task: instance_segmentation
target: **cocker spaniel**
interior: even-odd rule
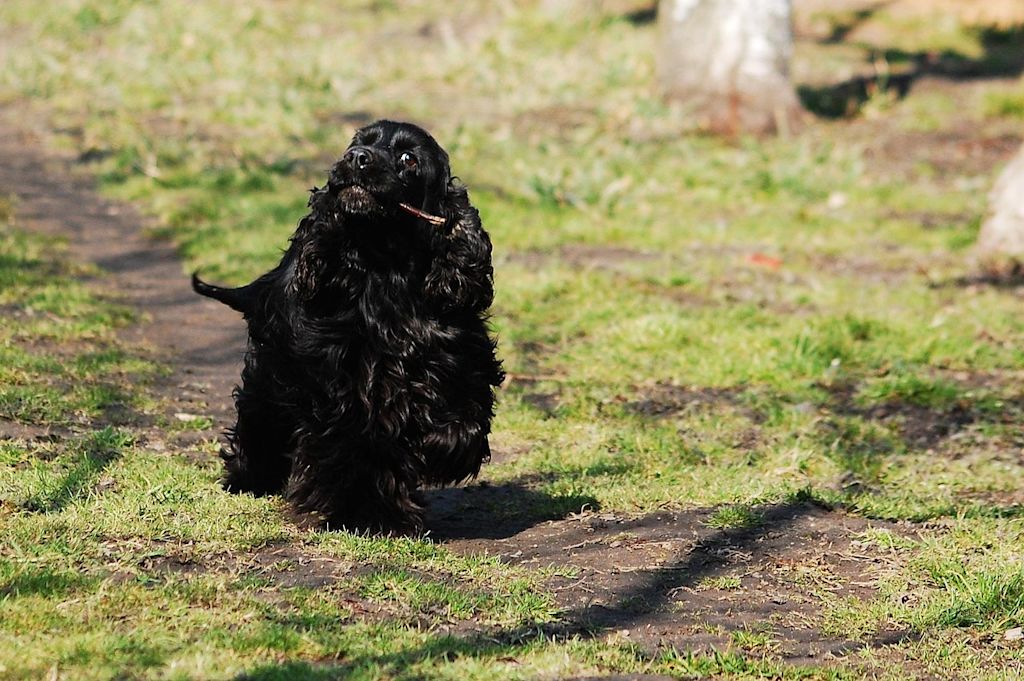
[[[450,172],[448,156],[429,133],[412,124],[382,120],[358,130],[344,155],[332,168],[325,188],[312,188],[308,215],[301,219],[278,266],[247,285],[235,289],[211,285],[193,274],[193,289],[242,313],[248,325],[248,344],[240,386],[233,392],[238,422],[227,431],[224,486],[232,491],[283,495],[298,510],[315,514],[330,527],[375,532],[413,534],[422,532],[424,509],[418,490],[425,486],[453,484],[475,476],[490,454],[488,441],[496,388],[504,377],[486,321],[493,296],[492,245],[465,188]]]

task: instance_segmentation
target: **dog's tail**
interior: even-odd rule
[[[245,315],[251,314],[253,306],[253,298],[251,294],[251,284],[236,288],[227,288],[213,285],[203,281],[198,275],[198,271],[192,273],[191,282],[193,290],[199,294],[216,300]]]

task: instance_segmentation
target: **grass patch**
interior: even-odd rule
[[[706,521],[707,526],[719,529],[746,529],[756,527],[762,522],[763,515],[750,507],[736,506],[728,506],[717,509]]]
[[[998,93],[991,93],[986,96],[984,102],[984,112],[987,116],[996,117],[1007,117],[1017,119],[1024,119],[1024,92],[1000,92]]]
[[[129,352],[114,339],[115,330],[134,321],[134,313],[118,303],[96,294],[80,281],[81,274],[95,273],[67,259],[62,244],[27,234],[15,228],[12,216],[0,224],[0,309],[4,309],[5,323],[0,333],[0,417],[37,425],[87,423],[114,408],[141,408],[140,394],[128,385],[133,381],[145,381],[159,372],[158,367],[140,354]]]
[[[758,653],[764,655],[768,654],[777,648],[778,644],[770,631],[759,629],[745,629],[737,629],[730,634],[733,644],[747,652]]]
[[[721,590],[737,590],[741,589],[741,578],[734,576],[720,576],[718,577],[706,577],[701,580],[697,587],[698,590],[714,589]]]
[[[89,488],[107,466],[122,454],[124,449],[132,443],[132,436],[128,433],[117,431],[108,427],[90,434],[81,440],[74,443],[58,456],[43,465],[34,466],[35,476],[18,476],[25,487],[20,490],[15,489],[13,496],[14,503],[29,512],[50,512],[58,510],[89,490]]]
[[[999,632],[1016,625],[1024,614],[1024,571],[1018,566],[999,572],[990,571],[968,574],[964,565],[932,576],[940,580],[939,585],[945,593],[942,599],[935,604],[932,616],[924,621],[938,626],[953,627],[978,627]]]

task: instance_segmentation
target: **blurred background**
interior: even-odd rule
[[[804,230],[836,249],[851,231],[899,230],[925,222],[954,245],[970,243],[990,177],[1015,149],[1022,113],[1021,5],[1010,0],[806,0],[753,3],[788,15],[771,30],[760,15],[747,12],[752,32],[785,29],[764,56],[734,56],[720,46],[752,35],[723,36],[710,53],[694,57],[693,38],[729,15],[695,17],[696,31],[675,38],[671,7],[691,4],[627,0],[539,0],[535,2],[464,2],[444,7],[424,2],[49,2],[6,1],[0,9],[0,81],[5,99],[28,100],[36,110],[41,132],[71,150],[117,194],[144,203],[180,240],[187,256],[205,262],[224,245],[218,234],[237,228],[252,236],[230,274],[250,273],[270,263],[263,239],[283,237],[302,203],[294,188],[312,183],[344,147],[354,128],[381,116],[422,122],[453,152],[455,167],[471,185],[504,253],[590,242],[659,249],[684,241],[790,243]],[[782,144],[741,137],[774,124],[705,114],[687,76],[707,86],[719,103],[757,78],[793,101],[754,102],[757,108],[784,107],[787,137]],[[241,197],[270,203],[255,224],[237,225]],[[727,73],[745,58],[765,60],[765,75],[742,81]],[[230,196],[210,200],[210,184],[230,191]],[[726,142],[702,136],[708,130],[727,133]],[[270,188],[292,198],[267,199]],[[845,220],[858,220],[857,228],[837,228]],[[744,3],[696,3],[741,8]]]

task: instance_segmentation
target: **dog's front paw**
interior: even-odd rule
[[[221,447],[218,455],[224,464],[224,471],[220,481],[222,487],[228,492],[237,493],[253,492],[254,488],[252,476],[239,456],[226,447]]]
[[[349,492],[344,498],[315,496],[301,500],[294,495],[300,490],[294,485],[289,488],[289,498],[297,507],[314,512],[323,520],[322,525],[328,530],[342,530],[358,534],[395,537],[421,537],[425,530],[425,504],[421,495],[417,492],[392,496],[383,496],[375,493],[363,494]]]
[[[247,461],[227,448],[222,448],[218,455],[224,462],[224,472],[220,481],[221,485],[227,491],[235,494],[244,493],[250,493],[256,496],[264,496],[281,492],[281,483],[275,476],[259,475],[249,466]]]

